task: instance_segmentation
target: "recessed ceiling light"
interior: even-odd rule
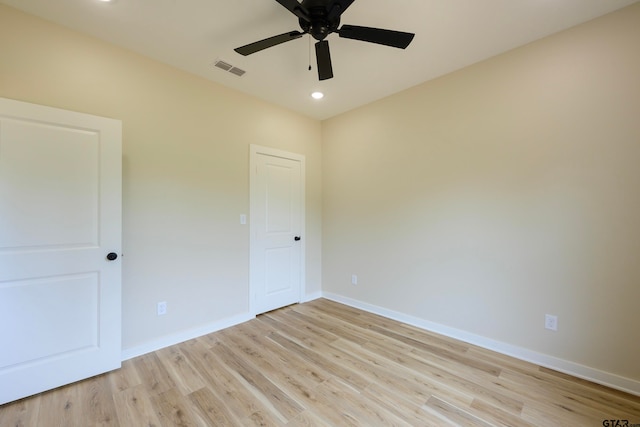
[[[313,92],[311,95],[311,97],[317,100],[322,99],[324,96],[325,95],[321,92],[320,92],[316,91],[318,92]]]

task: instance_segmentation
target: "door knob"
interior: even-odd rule
[[[106,258],[108,259],[106,260],[112,261],[116,260],[118,256],[115,252],[110,252],[112,253],[107,254]]]
[[[294,239],[296,241],[300,241],[301,239],[301,237],[299,236],[295,236]]]

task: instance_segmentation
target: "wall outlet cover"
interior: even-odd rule
[[[556,331],[558,330],[558,318],[556,315],[546,314],[545,317],[545,328],[549,330]]]
[[[167,312],[167,302],[158,302],[157,305],[157,315],[160,316],[165,315]]]

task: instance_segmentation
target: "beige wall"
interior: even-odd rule
[[[363,302],[631,379],[640,380],[640,110],[640,3],[618,12],[478,64],[337,117],[323,122],[323,291]],[[556,334],[543,329],[544,313],[559,315],[559,330]],[[358,286],[351,285],[351,274],[359,274]]]
[[[640,190],[640,49],[640,3],[629,8],[324,122],[320,123],[0,5],[0,96],[123,119],[124,181],[123,337],[125,349],[246,312],[248,305],[248,228],[237,223],[240,213],[248,213],[248,144],[256,143],[304,154],[307,158],[307,287],[309,294],[322,290],[640,381],[638,328],[640,324]],[[544,312],[559,315],[560,330],[555,334],[542,329]],[[169,301],[169,314],[159,319],[155,314],[155,302]],[[351,274],[359,274],[359,285],[350,285]]]
[[[308,294],[320,292],[321,182],[320,123],[107,44],[0,5],[0,96],[30,102],[121,119],[123,124],[123,347],[127,349],[173,334],[196,328],[248,312],[248,226],[239,225],[239,214],[249,214],[249,143],[269,146],[305,155],[307,160],[306,241],[307,247],[306,282]],[[159,301],[168,301],[168,315],[156,317],[155,304]]]

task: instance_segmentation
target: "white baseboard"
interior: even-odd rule
[[[321,291],[320,291],[305,295],[302,298],[301,303],[309,302],[320,298],[323,296]]]
[[[464,331],[395,311],[329,292],[322,292],[324,298],[414,326],[490,350],[583,379],[632,394],[640,396],[640,381],[626,378],[617,375],[534,351],[484,337]]]
[[[132,348],[124,349],[121,357],[123,361],[149,353],[177,344],[233,326],[249,321],[256,317],[246,313],[241,314],[195,328],[168,335]]]
[[[196,328],[168,335],[132,348],[124,349],[121,356],[122,361],[134,358],[170,346],[211,333],[233,326],[241,324],[256,317],[248,313],[245,313],[218,321]],[[308,302],[317,299],[322,298],[322,292],[318,291],[310,294],[304,295],[300,303]]]

